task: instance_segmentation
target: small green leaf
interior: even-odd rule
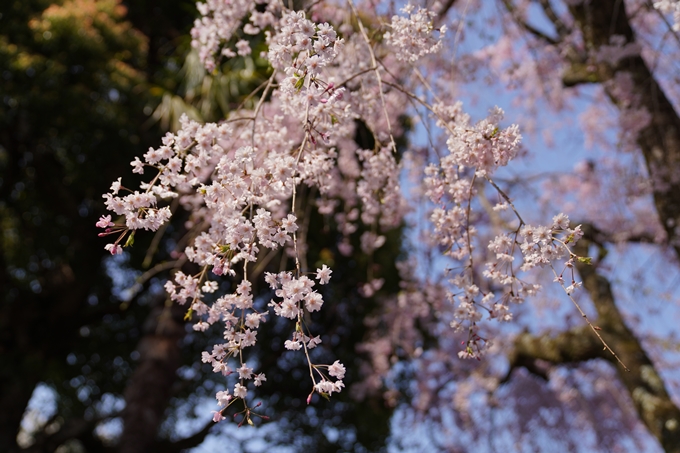
[[[305,78],[305,77],[301,77],[296,81],[295,86],[295,87],[299,92],[302,88],[304,84]]]
[[[134,242],[134,239],[135,231],[131,232],[127,239],[125,244],[124,247],[129,247],[133,246]]]
[[[187,312],[184,317],[185,322],[186,321],[190,321],[192,317],[193,313],[193,309],[189,308]]]
[[[588,265],[592,264],[592,257],[577,257],[577,261],[581,263],[588,264]]]
[[[333,115],[331,115],[331,124],[334,125],[338,123],[339,122],[337,118]]]

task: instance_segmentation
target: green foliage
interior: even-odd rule
[[[132,31],[129,23],[121,22],[124,7],[114,2],[91,2],[79,1],[50,6],[41,13],[29,15],[23,2],[14,2],[10,11],[3,12],[2,23],[14,23],[11,29],[0,28],[14,33],[0,36],[0,65],[3,69],[3,102],[6,108],[0,109],[1,165],[1,209],[8,228],[4,237],[2,253],[7,267],[13,269],[12,279],[22,286],[32,282],[34,288],[49,285],[46,274],[51,267],[73,262],[80,252],[92,257],[102,254],[87,251],[80,240],[72,241],[74,231],[85,231],[94,216],[91,211],[108,176],[125,166],[125,159],[141,149],[139,125],[144,99],[135,90],[142,92],[143,74],[136,68],[145,59],[146,45],[144,37]],[[16,30],[22,19],[25,29]]]
[[[101,194],[116,176],[128,171],[128,162],[158,140],[159,131],[142,128],[145,107],[151,100],[146,88],[147,38],[125,20],[125,8],[117,1],[9,2],[0,6],[0,75],[2,82],[0,117],[0,288],[0,439],[0,451],[13,451],[18,424],[35,385],[42,380],[58,390],[59,421],[63,425],[71,419],[92,419],[96,412],[94,406],[104,392],[121,393],[131,366],[128,358],[136,343],[143,311],[130,318],[130,312],[121,313],[117,301],[111,299],[111,283],[101,263],[108,257],[93,226],[101,211]]]
[[[577,260],[579,263],[588,264],[588,265],[592,264],[592,257],[578,257]]]

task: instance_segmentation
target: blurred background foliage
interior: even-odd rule
[[[256,46],[253,56],[226,64],[218,74],[206,74],[190,49],[188,32],[197,13],[193,1],[44,0],[4,0],[0,10],[0,452],[132,451],[126,445],[139,441],[123,422],[126,406],[146,416],[146,410],[160,412],[161,418],[137,429],[146,435],[145,451],[181,451],[201,444],[208,433],[215,431],[205,404],[227,382],[200,363],[200,351],[219,340],[219,335],[194,334],[182,320],[181,308],[168,306],[161,286],[173,265],[172,249],[194,233],[183,226],[188,214],[179,211],[160,242],[151,235],[138,235],[135,246],[119,260],[108,256],[93,224],[104,211],[101,195],[119,175],[131,182],[129,162],[152,146],[158,146],[165,131],[176,130],[182,112],[200,121],[217,121],[233,109],[254,100],[245,97],[269,76]],[[355,402],[349,392],[308,407],[305,402],[310,389],[303,363],[280,348],[293,326],[272,319],[258,337],[260,348],[252,353],[269,379],[261,389],[262,411],[278,426],[267,442],[315,451],[378,451],[384,449],[391,412],[379,396]],[[310,267],[333,262],[334,277],[326,295],[330,303],[314,318],[326,346],[318,351],[329,363],[338,358],[348,366],[347,387],[360,378],[356,346],[365,336],[364,316],[379,309],[378,298],[399,290],[394,263],[400,252],[400,231],[394,232],[372,262],[358,256],[342,258],[335,247],[337,235],[332,218],[311,218],[308,230]],[[356,291],[369,268],[387,280],[377,298],[361,299]],[[169,342],[172,361],[147,360],[158,337]],[[38,410],[26,408],[37,387],[50,397]],[[153,266],[162,270],[130,293],[136,278]],[[139,375],[158,376],[153,385],[145,385]],[[161,329],[165,318],[172,320],[174,329]],[[225,438],[222,442],[237,451],[234,439]],[[358,144],[370,148],[365,138],[357,137]],[[280,256],[269,269],[279,271]]]

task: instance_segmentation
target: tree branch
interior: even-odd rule
[[[503,3],[506,9],[513,18],[517,25],[534,36],[540,40],[544,41],[549,44],[554,45],[558,45],[560,41],[547,35],[524,20],[518,13],[514,5],[511,0],[503,0],[502,4]]]
[[[515,338],[513,350],[509,356],[510,368],[507,374],[501,381],[507,383],[513,370],[522,367],[534,374],[546,380],[548,379],[547,371],[540,367],[537,361],[543,361],[555,364],[577,363],[599,358],[604,358],[601,342],[590,332],[590,327],[586,325],[578,327],[555,336],[549,335],[535,336],[527,332],[521,334]]]
[[[157,444],[157,450],[167,453],[178,453],[200,445],[205,439],[213,427],[217,424],[211,420],[205,424],[201,430],[190,436],[180,440],[172,442],[170,441],[159,441]]]
[[[537,360],[543,360],[554,364],[571,363],[598,358],[606,359],[614,365],[635,406],[637,413],[652,435],[656,437],[666,452],[680,453],[680,409],[673,403],[657,370],[640,342],[628,327],[616,305],[609,281],[603,276],[597,273],[597,266],[577,263],[576,267],[583,281],[583,286],[588,292],[598,314],[597,322],[601,335],[631,371],[627,372],[610,354],[603,353],[600,342],[588,330],[587,325],[553,337],[547,336],[535,337],[527,333],[521,335],[516,338],[513,351],[510,356],[511,372],[514,368],[522,366],[533,372]],[[574,248],[573,252],[580,256],[586,255],[591,242],[585,236]]]
[[[608,243],[613,244],[625,242],[626,243],[640,243],[653,244],[657,241],[652,234],[645,232],[632,233],[622,232],[624,233],[609,232],[601,230],[591,223],[581,223],[581,228],[584,233],[584,238],[589,241],[599,246],[602,246]]]
[[[589,75],[581,76],[580,80],[604,82],[604,90],[616,107],[623,113],[632,109],[645,109],[651,116],[649,124],[640,131],[636,140],[643,154],[653,187],[653,195],[660,222],[666,231],[668,240],[673,247],[678,257],[680,257],[680,229],[675,229],[680,223],[680,179],[677,175],[680,168],[680,118],[642,57],[638,55],[623,59],[614,66],[603,63],[595,64]],[[625,9],[625,3],[619,0],[604,0],[596,2],[586,2],[570,5],[569,8],[581,32],[588,51],[592,53],[604,45],[608,45],[612,36],[617,35],[625,37],[625,43],[635,43],[636,39]],[[626,82],[614,77],[619,72],[629,73],[632,87],[628,87]],[[568,77],[565,73],[565,84],[578,82],[579,77]],[[570,72],[581,74],[579,66],[582,62],[577,62]],[[631,106],[631,99],[638,101]]]
[[[545,15],[555,27],[557,33],[562,39],[570,34],[570,30],[559,17],[554,10],[549,0],[538,0],[538,2],[541,6]]]
[[[447,0],[438,12],[438,20],[444,20],[450,9],[453,7],[457,0]]]
[[[577,262],[577,269],[583,281],[583,286],[588,292],[593,301],[598,314],[598,320],[603,335],[625,362],[632,372],[623,372],[621,367],[613,362],[621,379],[631,395],[638,414],[649,430],[660,442],[666,452],[680,452],[680,410],[672,401],[658,372],[646,352],[643,346],[628,327],[616,305],[609,281],[603,276],[596,272],[596,267]],[[575,248],[574,253],[585,255],[589,245],[588,241],[581,241]]]

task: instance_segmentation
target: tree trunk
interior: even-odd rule
[[[606,93],[623,115],[631,109],[645,109],[650,115],[650,122],[639,133],[636,139],[644,157],[653,188],[653,195],[660,222],[667,234],[667,239],[680,259],[680,118],[646,63],[640,55],[623,59],[614,66],[604,63],[592,64],[587,55],[579,59],[572,55],[571,67],[566,71],[564,79],[567,85],[596,82],[602,83]],[[636,38],[629,22],[624,2],[620,0],[604,0],[596,2],[584,2],[569,8],[582,34],[587,50],[592,53],[604,45],[609,45],[612,36],[624,36],[627,44],[635,43]],[[626,81],[615,76],[621,73],[629,74],[632,84],[629,88]]]
[[[172,395],[172,387],[176,380],[176,373],[181,361],[180,340],[185,336],[184,308],[168,300],[153,308],[144,326],[144,334],[137,349],[140,354],[139,364],[129,381],[124,394],[126,405],[122,416],[124,428],[119,443],[119,452],[124,453],[145,453],[153,451],[158,439],[158,430],[164,418],[165,411]]]

